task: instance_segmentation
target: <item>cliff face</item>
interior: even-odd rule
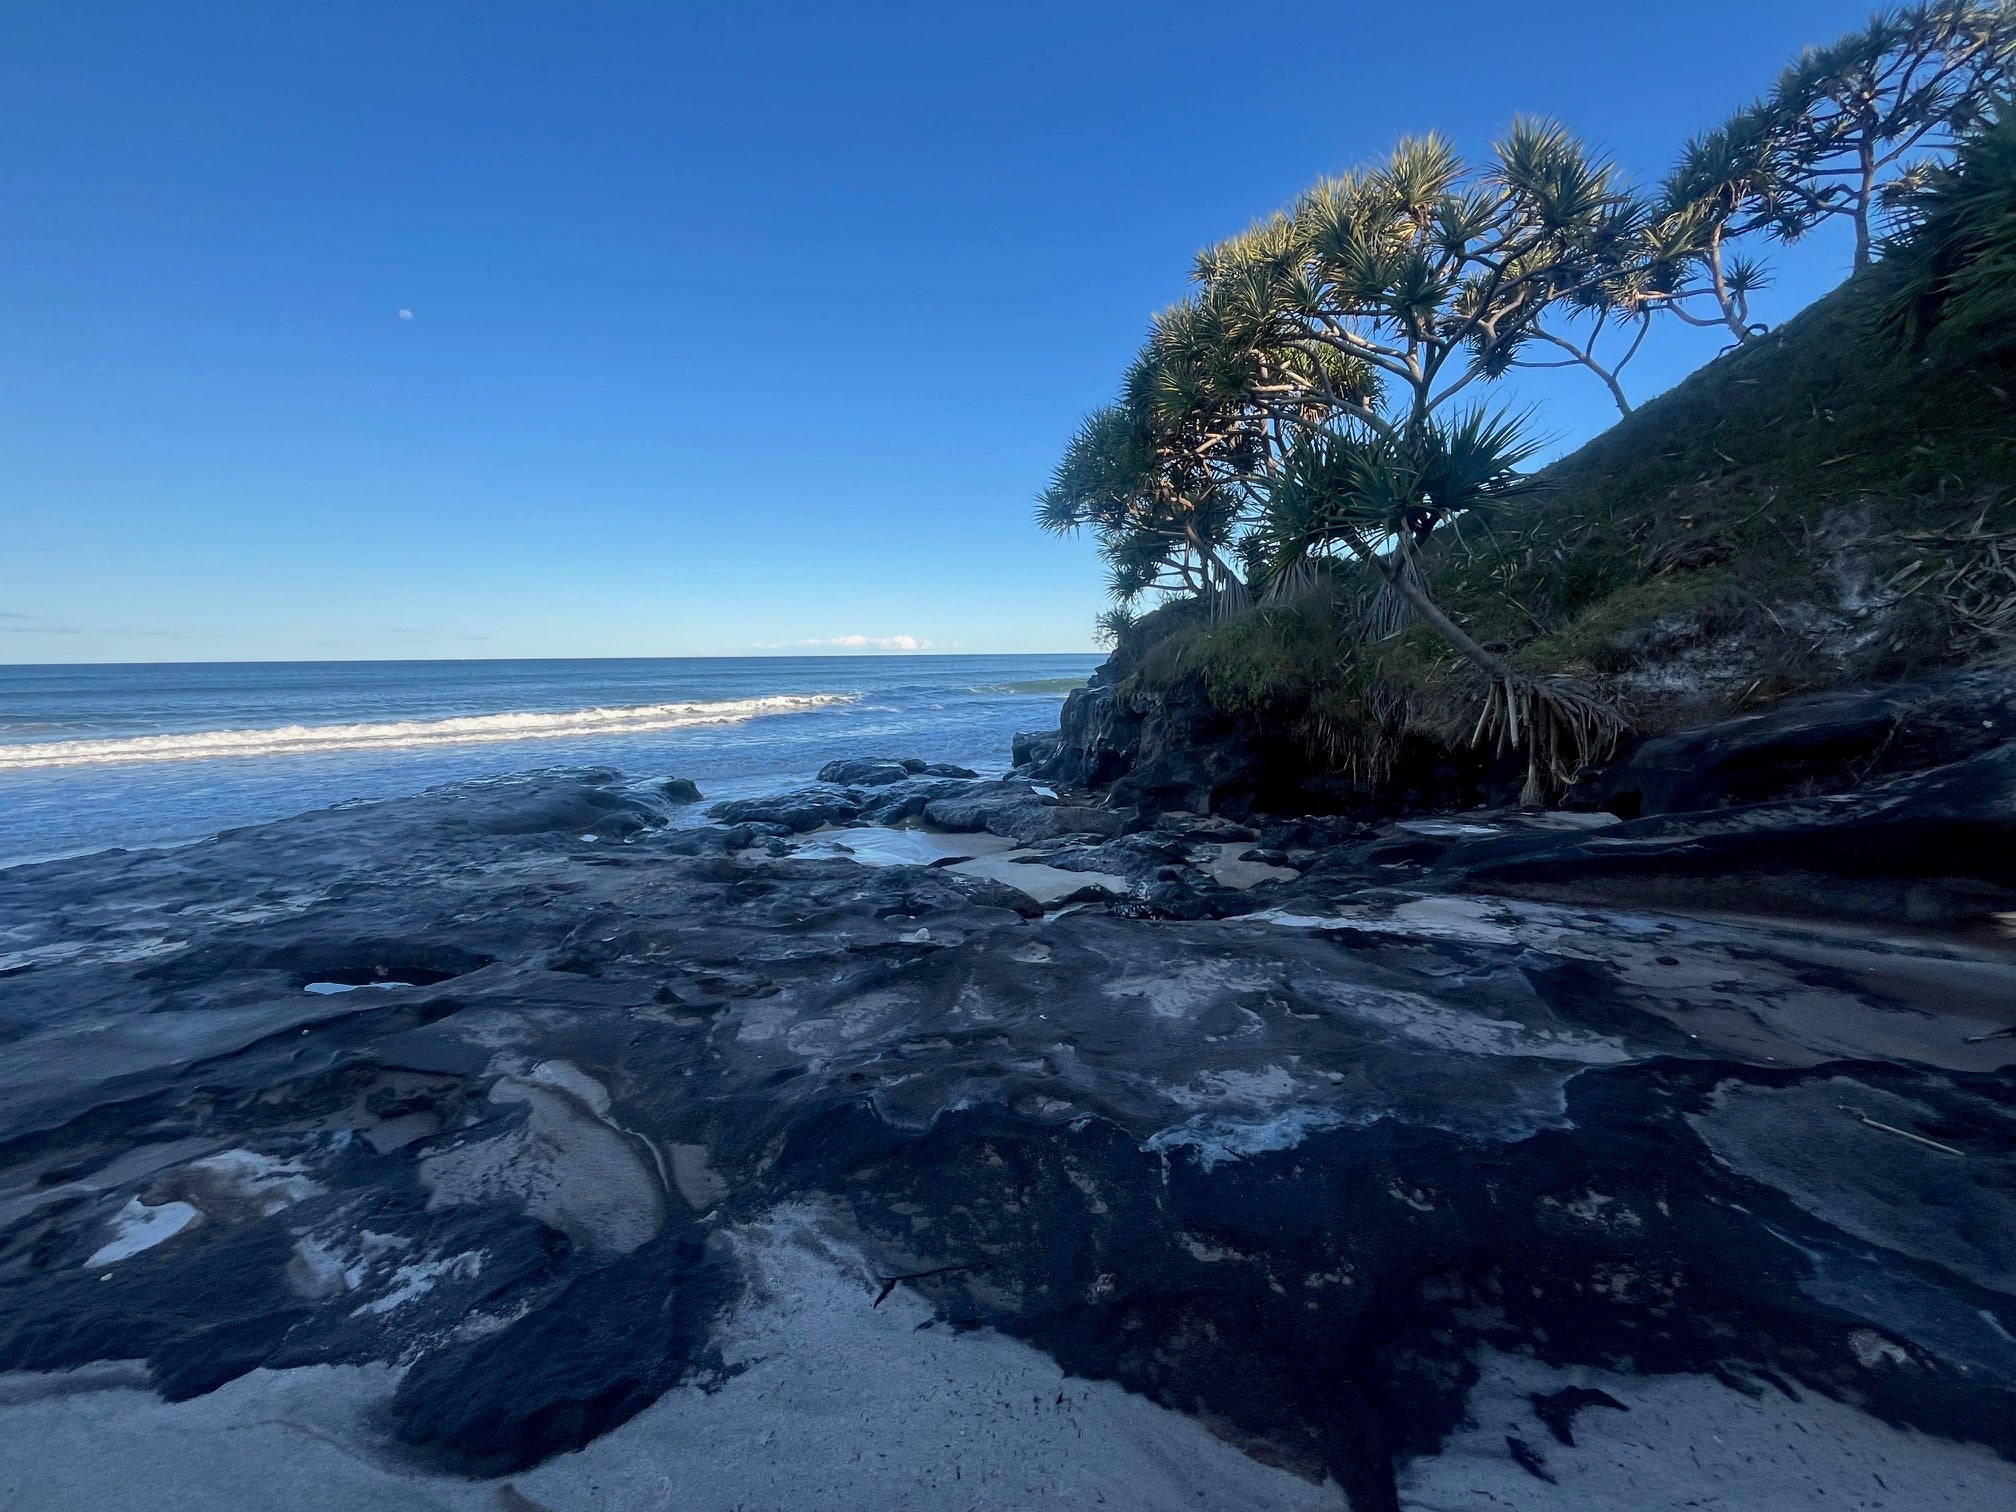
[[[1193,680],[1162,689],[1142,689],[1110,663],[1085,687],[1068,696],[1058,732],[1031,767],[1039,779],[1072,788],[1105,790],[1110,804],[1151,814],[1175,811],[1249,818],[1259,814],[1343,814],[1368,818],[1481,803],[1495,786],[1518,785],[1516,773],[1494,774],[1491,762],[1418,736],[1406,737],[1390,770],[1373,779],[1336,770],[1287,723],[1223,709]]]

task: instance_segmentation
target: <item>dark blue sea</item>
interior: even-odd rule
[[[235,663],[0,667],[0,865],[107,848],[174,844],[342,801],[399,796],[447,782],[554,767],[611,766],[637,777],[691,776],[711,798],[746,795],[810,778],[827,759],[855,755],[921,756],[994,771],[1006,768],[1015,731],[1053,727],[1065,692],[1083,681],[1100,659],[1093,654],[1047,656],[917,656],[310,663]]]

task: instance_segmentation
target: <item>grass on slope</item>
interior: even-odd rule
[[[1529,670],[1591,676],[1614,686],[1642,730],[1705,718],[1776,696],[1853,680],[1884,680],[2009,653],[2016,635],[2016,376],[1987,358],[1935,344],[1929,357],[1872,356],[1869,277],[1840,289],[1761,341],[1722,357],[1541,474],[1537,491],[1519,504],[1440,538],[1428,566],[1436,595],[1473,633]],[[1340,763],[1374,767],[1399,710],[1448,732],[1464,721],[1471,691],[1445,646],[1422,628],[1369,648],[1353,636],[1360,584],[1344,576],[1300,603],[1260,607],[1229,623],[1212,623],[1196,604],[1170,604],[1130,635],[1133,691],[1152,696],[1183,680],[1201,685],[1219,710],[1295,730]]]
[[[1797,684],[1839,675],[1890,677],[1992,651],[1995,601],[2016,585],[1997,571],[1996,554],[2016,545],[2016,374],[1972,363],[1964,352],[1884,360],[1868,340],[1869,294],[1859,283],[1839,290],[1755,345],[1722,357],[1541,474],[1541,494],[1445,552],[1434,575],[1439,592],[1481,637],[1507,642],[1529,669],[1620,673],[1674,651],[1659,625],[1709,638],[1743,628],[1781,642],[1779,684]],[[1857,612],[1896,602],[1901,612],[1880,640],[1844,656]]]

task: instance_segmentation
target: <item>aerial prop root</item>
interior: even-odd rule
[[[1487,680],[1481,711],[1471,736],[1471,746],[1502,753],[1524,749],[1528,757],[1528,772],[1520,802],[1531,807],[1546,803],[1550,793],[1570,784],[1581,769],[1611,757],[1630,726],[1615,702],[1578,680],[1566,677],[1535,678],[1509,669]]]

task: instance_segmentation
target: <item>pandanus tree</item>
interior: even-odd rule
[[[1437,604],[1418,569],[1416,552],[1436,528],[1514,501],[1532,485],[1521,469],[1537,449],[1517,418],[1471,406],[1388,432],[1356,424],[1313,431],[1287,456],[1264,513],[1245,543],[1258,580],[1290,593],[1307,580],[1315,561],[1338,552],[1377,571],[1382,589],[1367,617],[1366,635],[1377,640],[1405,628],[1410,616],[1424,623],[1479,675],[1483,689],[1472,743],[1525,752],[1528,773],[1521,801],[1537,804],[1590,760],[1611,750],[1624,725],[1613,704],[1568,679],[1535,680],[1520,673],[1504,655],[1480,643]]]
[[[1281,400],[1313,388],[1344,402],[1368,403],[1377,388],[1369,374],[1328,349],[1301,349],[1268,341],[1271,331],[1218,302],[1193,297],[1156,317],[1149,339],[1126,375],[1120,399],[1094,412],[1080,425],[1039,504],[1039,522],[1049,531],[1093,530],[1109,568],[1109,589],[1122,605],[1151,590],[1185,592],[1209,599],[1220,612],[1235,612],[1247,603],[1247,585],[1232,560],[1280,450]]]
[[[1750,300],[1769,281],[1761,260],[1736,251],[1734,244],[1761,231],[1786,240],[1799,234],[1803,224],[1789,185],[1788,128],[1784,114],[1771,102],[1760,101],[1745,107],[1723,125],[1690,139],[1662,186],[1656,210],[1646,225],[1642,253],[1647,265],[1676,270],[1668,293],[1654,305],[1696,326],[1725,325],[1739,343],[1751,342],[1765,330],[1752,319]],[[1705,301],[1713,313],[1694,308]]]
[[[1611,250],[1628,197],[1612,171],[1552,122],[1520,122],[1474,170],[1439,136],[1406,140],[1377,167],[1317,184],[1291,208],[1200,254],[1196,295],[1160,318],[1117,403],[1093,414],[1074,439],[1039,509],[1046,528],[1095,530],[1123,601],[1151,587],[1202,589],[1235,608],[1250,593],[1291,593],[1324,558],[1356,564],[1383,584],[1375,631],[1392,629],[1403,614],[1424,623],[1480,675],[1490,690],[1481,724],[1530,752],[1529,793],[1618,726],[1605,704],[1520,675],[1503,656],[1481,645],[1436,604],[1417,563],[1433,532],[1483,503],[1511,495],[1518,467],[1531,453],[1513,423],[1454,401],[1510,370],[1548,312],[1616,274]]]
[[[1733,245],[1758,233],[1775,240],[1793,241],[1834,217],[1853,225],[1855,269],[1870,263],[1881,213],[1901,210],[2009,82],[2016,60],[2016,0],[1938,0],[1878,14],[1864,29],[1805,53],[1783,72],[1769,96],[1739,110],[1728,122],[1691,140],[1664,183],[1656,214],[1647,223],[1638,265],[1658,276],[1671,269],[1681,275],[1638,308],[1667,310],[1695,325],[1723,324],[1743,343],[1763,333],[1751,316],[1751,296],[1768,283],[1763,263]]]
[[[1495,146],[1490,163],[1472,171],[1439,135],[1408,139],[1375,169],[1320,182],[1288,212],[1200,254],[1197,271],[1206,302],[1226,306],[1281,346],[1333,352],[1380,380],[1377,404],[1360,395],[1333,396],[1314,386],[1282,399],[1284,409],[1307,405],[1385,431],[1419,425],[1476,383],[1503,376],[1547,309],[1602,280],[1617,209],[1629,199],[1611,166],[1591,157],[1565,130],[1547,121],[1521,121]]]
[[[1808,50],[1783,73],[1770,102],[1783,136],[1784,188],[1804,226],[1840,216],[1852,223],[1857,270],[1871,262],[1879,208],[1908,198],[1960,135],[1978,122],[1990,99],[2007,86],[2016,56],[2016,3],[1973,0],[1938,0],[1878,14],[1867,27],[1826,47]]]

